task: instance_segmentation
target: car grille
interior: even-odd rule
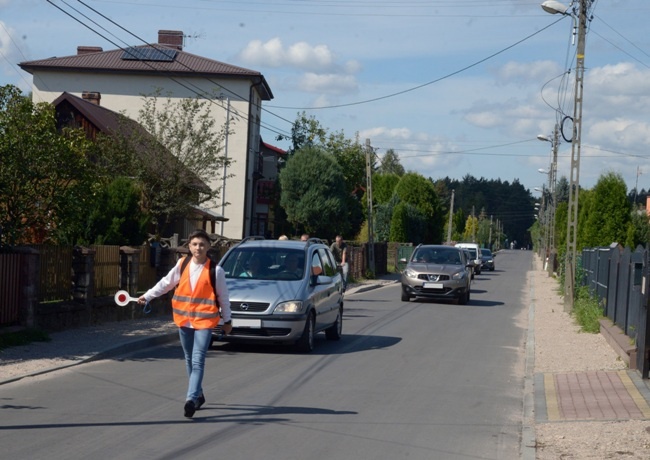
[[[418,274],[418,279],[426,281],[436,282],[439,281],[445,281],[450,279],[449,275],[441,274],[443,275],[431,274]]]
[[[231,301],[231,311],[242,312],[263,312],[267,310],[270,304],[269,303],[253,302],[235,302]],[[241,307],[244,306],[244,308]]]
[[[280,337],[287,336],[292,330],[288,328],[264,328],[260,329],[246,328],[233,328],[230,335],[234,337],[240,336],[244,336],[251,337],[249,336],[264,337]]]
[[[426,288],[426,289],[420,286],[414,286],[413,289],[417,292],[424,294],[445,294],[451,291],[452,289],[448,287],[444,287],[441,289],[436,289]]]

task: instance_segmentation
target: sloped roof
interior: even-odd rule
[[[153,136],[134,120],[111,110],[83,99],[67,92],[64,92],[51,103],[58,111],[58,107],[65,103],[69,104],[91,123],[101,132],[108,135],[113,134],[120,133],[128,137],[135,133],[148,138],[153,138]],[[180,163],[176,157],[165,149],[163,150],[170,164],[182,169],[188,177],[189,183],[194,188],[200,191],[209,192],[210,188],[202,180]]]
[[[106,134],[118,132],[127,126],[131,130],[136,129],[143,132],[145,131],[138,123],[131,119],[111,110],[83,99],[68,92],[64,92],[52,102],[53,107],[58,107],[61,103],[65,101],[69,103],[102,132]]]
[[[257,85],[263,100],[271,100],[273,95],[269,86],[264,77],[260,72],[201,57],[184,51],[174,49],[163,45],[155,44],[115,50],[91,52],[63,57],[53,57],[44,59],[22,62],[18,64],[22,69],[31,74],[38,70],[56,70],[64,72],[80,72],[152,75],[161,75],[184,77],[213,78],[243,78],[251,80]],[[168,55],[170,59],[154,60],[143,58],[150,52],[160,55],[160,53]]]
[[[261,142],[262,147],[280,155],[285,155],[286,151],[278,147],[272,145],[262,141]]]

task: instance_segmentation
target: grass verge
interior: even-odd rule
[[[573,314],[582,331],[590,333],[599,333],[600,329],[600,325],[599,321],[603,316],[603,309],[596,298],[589,290],[587,286],[579,286],[576,291],[576,296],[573,308]]]
[[[43,331],[36,329],[27,329],[16,331],[5,332],[0,329],[0,350],[16,346],[25,345],[34,342],[49,342],[51,339],[48,334]]]

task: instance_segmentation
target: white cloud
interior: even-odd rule
[[[254,40],[248,43],[244,49],[239,53],[239,57],[246,65],[265,66],[277,68],[282,67],[290,67],[313,72],[328,73],[334,72],[351,74],[360,72],[360,65],[355,59],[339,64],[335,55],[327,45],[311,45],[304,41],[297,42],[287,47],[284,46],[280,38],[276,37],[265,42]]]
[[[527,63],[511,61],[504,65],[496,71],[496,75],[502,80],[498,84],[505,84],[516,83],[520,85],[527,85],[533,83],[539,85],[552,79],[563,73],[563,71],[557,63],[552,61],[538,61]]]
[[[324,93],[336,95],[348,94],[357,92],[358,88],[358,84],[355,77],[350,75],[332,74],[326,74],[306,73],[301,79],[298,86],[300,90],[307,92],[318,93]]]

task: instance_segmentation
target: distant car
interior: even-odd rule
[[[340,340],[342,333],[343,305],[342,275],[338,272],[335,259],[328,246],[318,239],[312,238],[307,241],[282,240],[266,240],[256,237],[244,240],[229,250],[219,263],[225,271],[232,312],[232,332],[221,339],[236,342],[288,343],[296,345],[301,352],[311,352],[314,347],[314,336],[319,332],[324,331],[328,340]],[[216,328],[215,335],[220,336],[220,328]]]
[[[474,263],[474,273],[480,276],[481,270],[481,265],[482,263],[480,247],[477,243],[457,243],[456,246],[457,247],[468,249],[470,251],[471,257]]]
[[[435,245],[421,245],[416,248],[409,261],[401,260],[407,264],[401,275],[401,284],[402,288],[401,301],[408,301],[412,298],[422,297],[440,300],[453,300],[460,304],[466,304],[470,298],[471,273],[467,268],[469,263],[462,249],[453,246]]]
[[[495,270],[495,266],[494,257],[490,250],[482,247],[481,251],[482,265],[481,263],[482,268],[490,271],[494,271]]]
[[[468,261],[467,268],[469,272],[472,279],[474,279],[475,271],[475,267],[476,265],[473,259],[469,250],[465,248],[461,248],[465,254],[467,261]]]

